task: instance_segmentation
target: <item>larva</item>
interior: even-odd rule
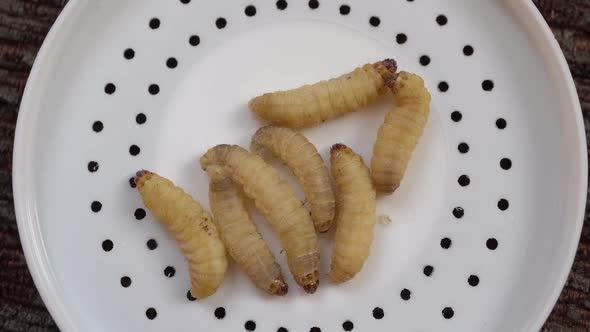
[[[271,251],[257,230],[255,224],[251,220],[241,193],[222,166],[212,165],[206,168],[210,179],[209,192],[209,202],[214,218],[222,239],[230,255],[234,260],[246,273],[255,284],[255,285],[271,294],[278,295],[285,295],[288,291],[288,287],[283,279],[280,267]]]
[[[188,262],[192,285],[191,294],[197,298],[205,298],[214,293],[222,283],[228,265],[225,248],[220,238],[216,227],[210,214],[201,207],[192,197],[176,186],[169,180],[149,171],[138,171],[135,179],[136,185],[146,207],[152,211],[176,240]]]
[[[394,94],[396,105],[386,114],[383,124],[379,127],[377,138],[374,145],[371,166],[372,177],[378,191],[392,194],[399,186],[413,152],[422,134],[429,115],[431,97],[420,76],[403,71],[395,78],[391,79],[388,83]]]
[[[336,283],[344,282],[354,277],[361,269],[369,255],[374,236],[376,201],[376,192],[372,183],[369,170],[360,156],[343,144],[336,144],[331,149],[331,164],[332,172],[336,186],[337,207],[336,224],[336,230],[329,278]]]
[[[264,119],[278,125],[293,128],[312,126],[344,114],[355,111],[375,101],[378,96],[386,92],[385,80],[397,70],[397,65],[394,59],[387,59],[371,64],[367,64],[337,78],[316,83],[312,85],[307,85],[291,90],[269,93],[253,98],[249,103],[250,109]]]
[[[251,151],[263,156],[264,151],[270,151],[290,168],[298,179],[302,186],[307,200],[310,204],[311,215],[317,232],[326,232],[330,227],[335,215],[335,198],[328,169],[314,145],[302,134],[292,129],[270,125],[259,129],[252,138]]]
[[[234,181],[241,185],[246,195],[254,200],[256,206],[279,235],[287,257],[288,266],[296,281],[307,293],[314,293],[319,285],[319,260],[320,260],[318,239],[308,212],[286,181],[280,178],[278,172],[259,157],[236,145],[218,145],[208,151],[200,160],[202,167],[206,169],[212,165],[223,165],[228,170]]]

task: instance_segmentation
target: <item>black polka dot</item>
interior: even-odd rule
[[[402,33],[398,33],[396,36],[396,42],[401,45],[402,44],[406,43],[408,38],[406,34]]]
[[[248,5],[245,9],[244,11],[246,16],[251,17],[255,16],[257,11],[255,6],[251,5]]]
[[[479,283],[479,277],[475,275],[470,275],[468,278],[468,284],[473,287],[477,286]]]
[[[458,111],[453,111],[451,114],[451,119],[455,122],[457,122],[461,121],[462,117],[462,113]]]
[[[97,133],[102,131],[104,128],[104,126],[102,122],[100,121],[95,121],[92,126],[92,130]]]
[[[439,91],[443,92],[447,92],[449,89],[449,84],[445,81],[441,81],[438,85],[438,87]]]
[[[496,120],[496,125],[498,129],[505,129],[507,125],[507,121],[505,119],[501,118],[500,118]]]
[[[94,161],[90,161],[87,166],[89,172],[93,173],[99,170],[99,166],[98,162]]]
[[[454,310],[450,307],[446,307],[442,310],[442,314],[445,319],[451,319],[454,315]]]
[[[170,266],[167,266],[164,270],[164,275],[169,278],[172,278],[175,274],[176,271],[174,267]]]
[[[317,0],[309,0],[308,5],[311,9],[317,9],[319,6],[319,1]]]
[[[102,208],[102,203],[98,201],[93,201],[91,204],[91,210],[96,213],[98,213]]]
[[[130,155],[135,156],[137,156],[140,152],[140,148],[136,145],[131,145],[129,149],[129,151]]]
[[[489,238],[486,242],[486,247],[490,250],[496,250],[498,246],[498,241],[494,238]]]
[[[434,270],[433,266],[429,265],[426,265],[423,269],[423,274],[428,277],[430,277],[432,274]]]
[[[227,25],[227,20],[225,18],[221,17],[216,19],[215,24],[218,29],[224,29]]]
[[[344,331],[352,331],[354,329],[354,325],[351,321],[347,320],[342,325],[342,327]]]
[[[276,3],[276,5],[277,9],[281,10],[285,10],[288,6],[288,5],[287,1],[283,0],[278,0]]]
[[[157,18],[152,18],[149,23],[150,28],[153,29],[158,29],[160,27],[161,23],[159,19]]]
[[[122,287],[127,288],[131,285],[132,281],[130,277],[126,276],[125,276],[121,278],[120,281]]]
[[[200,37],[197,35],[193,35],[189,37],[189,44],[193,46],[196,46],[200,44]]]
[[[383,309],[379,307],[375,307],[372,313],[374,318],[379,320],[383,318],[384,316],[384,311]]]
[[[249,320],[244,324],[244,328],[248,331],[254,331],[256,328],[256,323],[254,321],[250,320]]]
[[[136,188],[135,177],[131,177],[129,180],[129,184],[131,188]]]
[[[372,16],[369,20],[370,25],[374,27],[378,27],[379,26],[381,22],[379,17],[375,16]]]
[[[198,299],[192,296],[191,290],[188,290],[186,296],[188,300],[192,302],[192,301],[196,301]]]
[[[483,90],[488,92],[493,90],[494,86],[494,85],[493,81],[489,80],[484,80],[481,85]]]
[[[277,330],[277,332],[289,332],[287,331],[289,330],[284,327],[279,327]]]
[[[160,91],[160,87],[156,84],[151,84],[148,88],[148,92],[152,95],[157,95]]]
[[[112,83],[107,83],[104,88],[104,92],[109,95],[112,95],[116,90],[116,86]]]
[[[464,209],[461,207],[455,207],[452,212],[454,217],[458,219],[462,218],[464,215]]]
[[[215,309],[214,314],[217,319],[221,319],[225,318],[226,314],[226,311],[224,307],[219,307]]]
[[[135,51],[133,49],[129,48],[124,51],[124,58],[130,60],[134,58],[135,56]]]
[[[464,187],[469,185],[470,184],[470,180],[469,176],[465,175],[462,175],[458,178],[458,182],[460,186]]]
[[[425,66],[429,65],[431,61],[430,57],[426,55],[422,55],[419,59],[419,61],[422,66]]]
[[[440,246],[444,249],[449,249],[451,247],[452,243],[451,239],[446,237],[440,240]]]
[[[500,162],[500,165],[502,169],[507,170],[511,169],[512,165],[512,163],[511,159],[507,158],[502,158]]]
[[[144,113],[140,113],[136,115],[136,123],[140,125],[145,123],[147,121],[147,117],[146,116]]]
[[[113,249],[114,245],[113,242],[109,239],[107,239],[102,242],[102,248],[105,252],[109,252]]]
[[[146,317],[151,320],[155,319],[157,315],[157,311],[153,308],[148,308],[146,311]]]
[[[176,58],[172,57],[169,57],[166,62],[166,66],[171,69],[173,69],[177,67],[178,65],[178,60]]]
[[[340,14],[343,15],[349,15],[351,11],[351,7],[348,5],[341,5],[339,9]]]
[[[158,244],[156,240],[154,239],[149,239],[146,244],[149,250],[155,250],[158,246]]]
[[[437,21],[438,25],[443,26],[447,24],[448,22],[448,20],[446,16],[444,15],[438,15],[436,18],[436,23]]]
[[[308,331],[313,332],[321,332],[321,329],[318,327],[313,327]]]
[[[141,220],[145,218],[146,214],[146,212],[143,208],[139,208],[135,210],[134,215],[137,220]]]
[[[463,47],[463,53],[465,56],[469,56],[473,55],[474,51],[474,49],[471,45],[467,45]]]
[[[503,211],[507,210],[509,207],[509,201],[503,198],[498,201],[497,205],[500,210]]]
[[[458,145],[458,151],[463,154],[468,153],[470,148],[468,144],[464,142],[463,142]]]
[[[400,296],[404,301],[408,301],[411,297],[411,291],[408,289],[404,288],[400,293]]]
[[[181,0],[179,1],[183,4],[188,4],[192,1],[190,0]]]

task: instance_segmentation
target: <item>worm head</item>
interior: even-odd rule
[[[274,280],[270,287],[270,291],[271,293],[276,295],[283,296],[287,294],[288,292],[288,285],[283,281],[282,278]]]
[[[143,184],[152,177],[153,173],[149,171],[145,170],[141,170],[136,172],[136,177],[135,175],[134,181],[138,189],[144,186],[143,185]]]

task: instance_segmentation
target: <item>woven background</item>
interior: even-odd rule
[[[12,164],[12,146],[19,104],[28,75],[36,55],[49,29],[65,4],[68,0],[0,0],[0,331],[58,331],[39,296],[28,271],[22,251],[15,220],[11,182]],[[565,54],[576,82],[582,105],[587,134],[590,127],[590,0],[534,0],[536,4],[552,28]],[[545,326],[543,331],[590,331],[590,222],[587,214],[580,244],[572,271],[558,302]]]

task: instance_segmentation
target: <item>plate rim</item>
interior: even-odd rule
[[[582,111],[574,80],[563,52],[549,25],[533,2],[534,1],[522,0],[511,4],[515,7],[519,6],[524,8],[524,14],[527,14],[534,25],[539,28],[539,33],[543,36],[542,40],[550,50],[550,60],[557,63],[559,67],[559,73],[561,80],[566,83],[565,88],[574,113],[577,137],[579,145],[578,156],[581,156],[580,161],[581,165],[580,170],[581,174],[577,174],[581,180],[578,189],[576,193],[578,198],[575,214],[575,226],[569,246],[567,255],[561,265],[558,281],[554,283],[549,296],[534,321],[530,321],[528,325],[528,330],[533,331],[540,331],[554,308],[556,304],[568,278],[574,262],[582,232],[588,195],[588,160],[586,156],[588,147],[587,143],[585,126],[582,115]]]
[[[36,111],[33,105],[35,99],[34,92],[38,89],[36,83],[46,70],[44,65],[55,51],[58,36],[67,30],[67,24],[88,0],[72,0],[67,3],[50,29],[37,55],[27,81],[19,109],[13,147],[13,172],[12,176],[13,196],[18,231],[29,271],[45,305],[58,327],[63,331],[81,331],[72,315],[73,310],[66,306],[58,283],[46,252],[35,201],[30,194],[34,192],[33,182],[26,177],[27,171],[26,153],[31,146],[31,134],[24,129],[36,121],[33,117]],[[550,61],[558,65],[560,79],[565,85],[565,91],[572,107],[567,109],[574,112],[576,135],[579,145],[578,155],[582,156],[580,172],[577,176],[581,179],[576,195],[578,199],[575,214],[575,225],[566,257],[562,262],[558,281],[554,283],[541,310],[528,324],[529,330],[540,330],[553,309],[566,282],[574,261],[579,243],[584,219],[587,196],[588,174],[588,161],[585,155],[587,148],[586,135],[580,102],[572,75],[564,55],[548,24],[532,1],[522,0],[512,5],[514,10],[521,10],[535,27],[542,38],[539,42],[547,48]]]

